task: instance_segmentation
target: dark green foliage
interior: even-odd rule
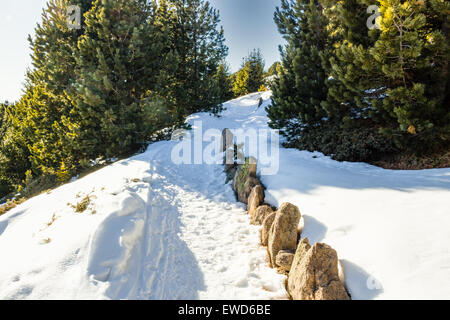
[[[389,154],[396,152],[397,150],[393,144],[381,134],[375,124],[369,120],[353,121],[350,127],[339,124],[341,123],[325,122],[318,126],[305,128],[300,136],[297,140],[287,143],[287,147],[293,147],[310,151],[319,151],[339,161],[351,161],[374,162]]]
[[[334,121],[341,121],[345,118],[349,119],[368,117],[373,110],[370,99],[378,96],[383,93],[384,84],[374,63],[367,50],[374,42],[378,33],[376,29],[371,31],[366,27],[368,15],[366,11],[372,1],[360,0],[336,1],[321,0],[324,10],[324,14],[328,21],[327,30],[329,30],[328,39],[328,46],[321,53],[323,67],[329,76],[326,82],[328,92],[326,100],[322,102],[322,106],[326,110],[328,118]]]
[[[0,162],[1,164],[2,155],[1,157],[3,146],[3,141],[7,127],[6,110],[8,104],[7,102],[5,103],[0,103]],[[1,171],[5,170],[0,167],[0,198],[2,198],[11,191],[11,187],[7,180],[6,173]]]
[[[220,98],[220,102],[224,102],[229,100],[233,98],[233,85],[232,78],[230,74],[228,64],[227,66],[224,62],[218,67],[217,72],[215,78],[217,85],[218,95]]]
[[[381,69],[383,78],[387,84],[386,93],[386,98],[376,104],[377,109],[395,119],[394,128],[386,127],[383,132],[392,137],[399,146],[425,150],[424,146],[434,147],[450,140],[450,125],[449,74],[450,46],[448,30],[449,22],[450,3],[441,1],[406,1],[392,0],[382,2],[380,9],[383,16],[381,23],[381,34],[370,53]]]
[[[7,109],[9,105],[10,104],[6,101],[5,103],[0,103],[0,141],[3,139],[5,132],[7,128]]]
[[[381,157],[381,153],[404,152],[423,154],[434,154],[448,148],[450,138],[449,65],[450,55],[448,31],[450,4],[439,0],[423,1],[407,1],[393,0],[381,1],[357,0],[335,1],[328,0],[310,1],[283,0],[275,15],[275,21],[288,44],[282,50],[282,69],[272,88],[274,93],[273,104],[268,109],[271,127],[278,128],[297,146],[318,150],[342,160],[367,161]],[[369,30],[366,25],[369,15],[366,10],[371,4],[378,4],[381,12],[380,29]],[[334,136],[326,133],[334,130]],[[358,143],[360,138],[367,141]]]
[[[14,106],[0,106],[0,183],[0,195],[17,190],[29,195],[44,185],[62,183],[76,173],[84,170],[91,159],[129,155],[144,148],[155,133],[164,128],[178,126],[184,122],[185,116],[198,111],[217,112],[221,110],[221,102],[230,97],[229,81],[227,89],[228,70],[221,66],[227,53],[218,13],[206,0],[162,0],[158,1],[124,0],[50,0],[42,16],[42,21],[36,28],[34,37],[30,39],[33,68],[27,72],[25,93]],[[67,5],[80,5],[82,14],[82,29],[78,30],[67,27]],[[26,191],[20,186],[27,186]]]
[[[296,1],[282,0],[281,5],[275,12],[275,20],[280,32],[288,43],[281,51],[282,59],[282,66],[279,78],[275,80],[272,86],[273,94],[273,105],[267,108],[271,127],[289,131],[291,125],[300,126],[316,125],[326,114],[321,105],[322,101],[326,100],[327,90],[325,83],[327,76],[321,62],[320,52],[327,46],[327,34],[325,29],[327,21],[322,14],[322,8],[318,1]]]
[[[13,121],[14,117],[14,105],[6,104],[0,104],[0,198],[15,190],[15,188],[20,185],[25,178],[25,172],[30,169],[31,165],[28,160],[29,156],[29,152],[25,142],[24,138]]]
[[[170,34],[170,42],[179,59],[175,76],[176,84],[174,88],[174,95],[177,105],[177,114],[179,119],[183,119],[186,115],[201,111],[217,113],[221,110],[221,98],[215,76],[218,71],[219,66],[224,60],[228,53],[228,49],[223,42],[225,42],[223,29],[219,27],[220,19],[218,11],[212,7],[208,1],[200,0],[167,0],[166,3],[170,5],[173,11]]]
[[[168,35],[160,32],[155,24],[154,8],[138,1],[118,0],[96,0],[92,9],[85,15],[86,21],[85,34],[81,36],[78,42],[79,53],[76,62],[80,67],[77,73],[76,113],[80,116],[80,150],[87,158],[110,157],[123,154],[136,149],[149,138],[150,134],[159,129],[158,124],[167,125],[159,115],[169,115],[170,106],[159,94],[159,70],[168,63],[171,55],[166,53],[164,45],[167,41]]]
[[[260,49],[256,49],[251,52],[249,56],[244,59],[243,67],[248,67],[249,77],[247,84],[247,89],[249,93],[258,91],[263,84],[264,78],[264,73],[265,63]]]

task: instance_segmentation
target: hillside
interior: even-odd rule
[[[258,227],[249,225],[244,205],[237,203],[230,184],[225,185],[226,176],[221,165],[176,165],[171,160],[171,153],[178,141],[162,141],[150,145],[146,152],[115,163],[88,176],[31,199],[0,217],[0,250],[3,262],[0,271],[0,299],[286,299],[285,277],[267,266],[265,249],[258,244]],[[336,249],[345,271],[346,285],[353,299],[450,299],[450,280],[448,273],[450,266],[449,231],[450,168],[415,171],[391,171],[360,163],[337,162],[321,154],[281,148],[278,174],[260,177],[266,188],[266,200],[276,207],[287,201],[297,205],[302,213],[303,237],[308,237],[312,243],[326,242]],[[203,130],[214,128],[268,129],[265,107],[270,104],[271,92],[247,95],[228,102],[220,118],[202,112],[189,116],[188,122],[202,121]],[[258,107],[259,97],[265,102]]]

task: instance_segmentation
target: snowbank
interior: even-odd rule
[[[0,271],[0,299],[286,299],[283,277],[267,266],[265,249],[258,245],[258,227],[251,226],[244,207],[237,203],[230,185],[224,185],[225,175],[220,165],[174,165],[169,156],[177,141],[153,143],[145,153],[113,164],[88,176],[27,201],[0,218],[0,249],[2,260]],[[314,242],[323,241],[335,248],[344,267],[348,287],[353,299],[450,299],[450,231],[450,169],[396,172],[358,163],[339,163],[317,153],[280,149],[280,170],[277,175],[261,177],[266,189],[266,200],[277,206],[288,200],[299,207],[304,217],[304,235]],[[242,128],[267,129],[267,116],[264,109],[270,102],[270,91],[246,96],[226,103],[222,117],[216,118],[204,113],[192,115],[188,122],[201,121],[204,129]],[[85,212],[77,213],[73,206],[85,199],[89,200]],[[263,105],[258,109],[259,97],[264,99]]]

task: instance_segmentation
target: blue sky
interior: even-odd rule
[[[280,0],[209,0],[219,10],[225,31],[226,43],[230,49],[228,61],[232,71],[237,71],[243,58],[254,48],[260,48],[265,58],[267,68],[274,62],[279,60],[278,45],[284,43],[273,21],[273,13]],[[45,5],[46,0],[2,0],[0,15],[0,101],[8,100],[13,101],[20,97],[26,68],[30,66],[31,61],[29,57],[30,53],[27,40],[28,34],[33,34],[33,30],[37,22],[39,22],[42,9]]]
[[[233,72],[239,69],[243,57],[247,55],[253,48],[260,48],[266,61],[266,68],[270,67],[272,63],[280,59],[279,57],[278,46],[284,42],[279,33],[273,20],[273,16],[276,6],[279,6],[281,0],[209,0],[220,12],[221,19],[225,31],[226,43],[230,49],[228,61]]]
[[[33,32],[34,27],[40,18],[41,11],[47,0],[2,0],[0,6],[0,101],[8,100],[11,101],[18,99],[21,94],[22,85],[26,69],[31,64],[31,59],[29,58],[30,52],[27,39],[28,35]]]

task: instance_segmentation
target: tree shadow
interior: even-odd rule
[[[314,190],[321,187],[335,187],[345,189],[384,189],[408,192],[418,188],[432,190],[450,190],[450,169],[436,169],[412,171],[410,170],[388,170],[363,163],[357,163],[341,162],[335,161],[321,154],[297,150],[280,148],[280,161],[279,172],[273,176],[263,176],[263,182],[268,186],[281,186],[286,190],[297,190],[304,193],[309,193]]]
[[[8,226],[10,221],[11,221],[15,218],[21,215],[27,211],[27,209],[24,209],[12,214],[7,213],[2,217],[7,218],[2,221],[0,221],[0,236],[5,232]]]
[[[170,300],[194,300],[199,298],[199,292],[205,290],[204,277],[194,253],[190,249],[185,241],[180,238],[182,233],[181,210],[182,203],[177,200],[175,191],[170,188],[161,188],[165,183],[165,177],[161,176],[151,181],[156,189],[151,188],[149,192],[149,198],[146,203],[141,199],[136,201],[136,207],[132,213],[125,216],[119,211],[109,216],[95,234],[93,241],[96,245],[90,255],[90,263],[88,271],[97,281],[108,283],[109,287],[105,293],[109,299]],[[133,242],[133,247],[129,250],[121,244],[129,234],[136,238]],[[136,190],[130,190],[132,197],[138,199],[135,195]],[[145,226],[141,229],[135,227],[141,223]]]
[[[147,270],[143,270],[142,275],[142,280],[149,291],[147,296],[142,298],[154,300],[195,300],[199,299],[199,292],[206,290],[203,272],[201,270],[197,259],[185,241],[179,237],[182,233],[183,225],[180,218],[180,203],[176,203],[175,206],[164,206],[160,212],[166,217],[158,224],[157,219],[153,219],[150,224],[152,231],[152,235],[147,248],[147,255],[150,257],[155,257],[154,253],[159,251],[159,262],[155,264],[156,260],[151,260],[146,264]]]
[[[8,221],[0,221],[0,236],[1,236],[8,226]]]

